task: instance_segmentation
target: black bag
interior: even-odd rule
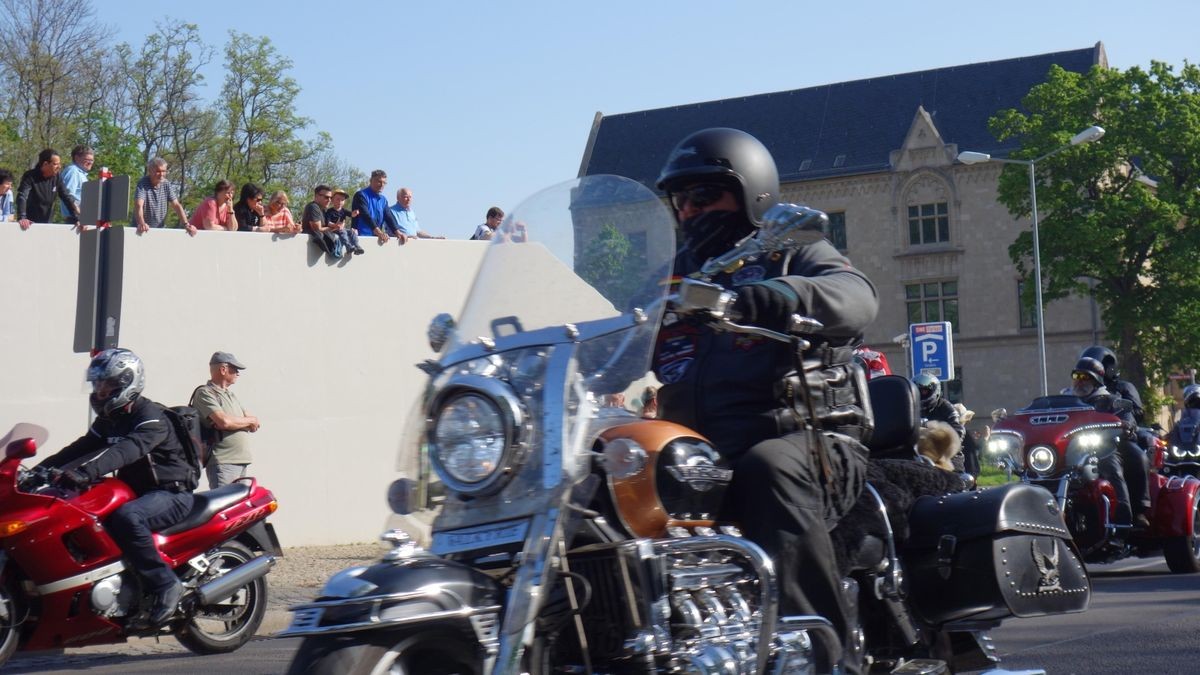
[[[188,477],[184,482],[188,490],[195,490],[199,485],[200,474],[206,458],[204,446],[201,436],[201,429],[199,413],[195,408],[187,406],[164,407],[164,412],[174,428],[189,467]]]
[[[200,454],[201,466],[206,466],[208,461],[212,458],[215,450],[215,446],[219,443],[222,437],[220,431],[210,425],[206,425],[200,422],[200,430],[201,450]],[[198,393],[205,385],[201,385],[194,390],[189,400],[188,406],[195,408],[196,397]]]

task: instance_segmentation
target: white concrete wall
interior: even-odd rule
[[[483,242],[415,240],[403,247],[364,239],[365,255],[336,261],[319,254],[306,238],[202,231],[195,239],[178,230],[155,231],[139,237],[126,228],[107,233],[125,240],[119,345],[135,350],[147,363],[147,397],[168,405],[186,403],[193,389],[207,380],[209,355],[217,349],[232,352],[248,366],[234,390],[248,410],[260,417],[263,427],[250,441],[255,460],[250,471],[278,496],[281,508],[272,518],[284,546],[374,541],[387,518],[386,487],[395,477],[396,455],[405,419],[425,379],[413,365],[432,356],[424,336],[429,320],[440,311],[458,314],[486,246]],[[6,282],[0,340],[7,363],[0,426],[26,420],[50,429],[49,453],[86,430],[85,355],[72,353],[78,250],[77,238],[67,227],[37,226],[24,233],[14,226],[0,230],[0,260]]]

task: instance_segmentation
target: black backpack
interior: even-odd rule
[[[206,448],[201,437],[201,429],[199,412],[195,408],[188,406],[176,406],[172,407],[164,407],[164,412],[174,429],[189,467],[188,476],[184,482],[188,490],[194,490],[198,487],[203,465],[207,457]]]

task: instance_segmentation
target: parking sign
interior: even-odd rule
[[[913,371],[912,376],[922,373],[927,373],[942,381],[954,379],[954,367],[951,323],[944,321],[926,323],[910,324],[909,339]]]

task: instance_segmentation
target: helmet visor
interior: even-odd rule
[[[927,400],[933,397],[937,388],[935,384],[930,384],[928,385],[919,385],[918,388],[919,393],[922,400]]]

